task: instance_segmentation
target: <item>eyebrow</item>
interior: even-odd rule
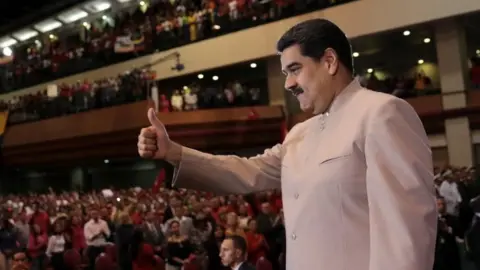
[[[284,73],[288,72],[286,71],[289,70],[296,66],[301,66],[301,64],[297,62],[293,62],[289,64],[283,69],[282,68],[282,73],[286,74]]]

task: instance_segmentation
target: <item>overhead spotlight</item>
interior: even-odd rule
[[[476,49],[476,54],[479,55],[480,55],[480,49],[478,49],[477,51]]]
[[[358,58],[360,54],[357,52],[353,52],[352,56],[356,58],[357,56]]]
[[[403,33],[404,36],[408,36],[412,33],[408,30],[405,30]]]
[[[13,53],[12,49],[10,47],[7,47],[3,48],[2,52],[4,56],[8,56],[7,57],[12,55]]]
[[[105,164],[108,164],[109,162],[108,158],[107,160],[106,158],[104,161]]]
[[[220,78],[219,77],[215,75],[215,76],[212,77],[213,80],[216,81]]]
[[[203,74],[199,74],[197,75],[198,79],[203,79],[204,77],[204,75]]]
[[[146,3],[144,1],[140,1],[139,4],[140,6],[144,6]]]
[[[251,63],[250,66],[252,68],[256,68],[257,66],[257,64],[255,63]]]
[[[371,68],[367,69],[367,72],[371,74],[372,72],[373,74],[373,70],[374,69]]]
[[[426,38],[422,41],[425,43],[426,43],[426,44],[431,42],[431,39],[430,38]]]
[[[215,30],[220,30],[221,29],[220,25],[214,25],[213,28]]]
[[[420,64],[418,65],[424,64],[424,60],[423,59],[419,59],[417,63]]]

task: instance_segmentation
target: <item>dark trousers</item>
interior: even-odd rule
[[[88,246],[87,249],[87,255],[89,262],[89,269],[94,270],[95,268],[95,262],[97,257],[103,252],[105,248],[102,246]]]

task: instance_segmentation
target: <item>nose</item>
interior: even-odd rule
[[[294,77],[290,76],[286,76],[288,77],[286,78],[284,86],[287,91],[290,91],[296,88],[297,87],[297,83]]]

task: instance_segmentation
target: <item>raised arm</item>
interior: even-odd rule
[[[212,155],[181,146],[171,141],[162,122],[157,118],[153,109],[149,109],[148,116],[151,126],[142,130],[139,136],[138,145],[138,150],[141,157],[155,159],[162,159],[167,161],[175,166],[175,170],[172,184],[178,187],[208,191],[218,193],[246,193],[253,192],[280,187],[281,166],[282,154],[282,145],[279,144],[270,149],[266,150],[262,155],[250,158],[241,158],[237,156],[227,155]]]
[[[263,154],[248,158],[243,158],[232,155],[213,155],[200,152],[190,148],[184,147],[174,143],[172,149],[173,154],[168,154],[166,160],[175,166],[174,176],[171,184],[177,187],[214,192],[218,194],[227,193],[245,193],[261,191],[280,187],[281,165],[281,153],[282,145],[278,144],[272,148],[266,150]]]

